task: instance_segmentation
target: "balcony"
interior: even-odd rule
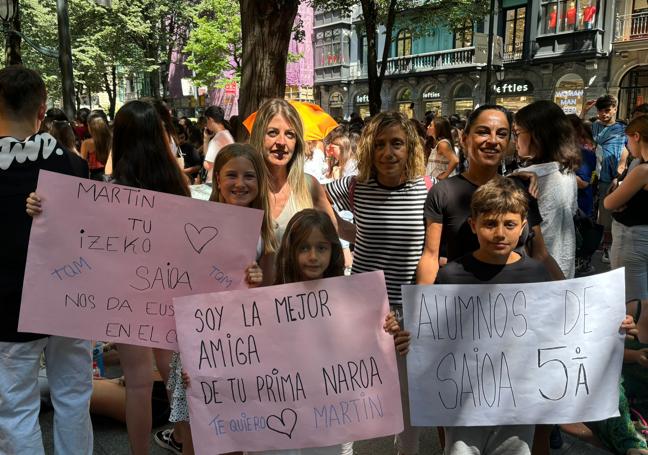
[[[388,58],[387,62],[386,75],[399,75],[466,67],[474,66],[481,63],[474,57],[476,56],[475,47],[466,47],[457,49],[405,56]],[[368,78],[366,63],[362,64],[358,62],[353,62],[350,67],[350,74],[351,78]],[[378,71],[380,71],[381,62],[378,62]]]
[[[637,13],[624,15],[618,15],[616,19],[615,42],[623,42],[640,40],[644,40],[648,39],[648,12]]]

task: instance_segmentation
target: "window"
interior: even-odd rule
[[[542,5],[543,23],[542,29],[544,34],[551,34],[559,32],[564,32],[593,29],[596,25],[599,0],[554,0],[550,1],[544,1]]]
[[[454,112],[462,115],[468,113],[473,110],[474,104],[471,87],[465,84],[461,84],[455,89],[454,94]]]
[[[466,21],[460,28],[456,29],[455,34],[455,48],[459,48],[470,47],[473,45],[473,25],[472,21]]]
[[[506,10],[504,57],[506,61],[521,59],[523,53],[524,43],[525,21],[526,7],[522,7],[518,8]]]
[[[412,54],[412,36],[411,32],[407,29],[403,29],[398,32],[396,45],[396,57],[404,56],[408,56]]]
[[[340,29],[336,29],[317,33],[315,39],[315,59],[316,67],[323,67],[348,63],[348,48],[345,36]]]

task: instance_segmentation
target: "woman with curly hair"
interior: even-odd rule
[[[424,157],[422,144],[416,130],[407,117],[397,112],[383,112],[372,118],[362,133],[358,147],[358,175],[345,177],[327,184],[326,189],[330,199],[338,206],[353,213],[355,226],[340,221],[340,234],[344,239],[355,243],[352,273],[358,273],[379,270],[384,271],[391,309],[398,315],[402,315],[401,285],[415,283],[417,263],[422,253],[425,237],[425,225],[423,211],[429,185],[424,177]],[[404,358],[399,356],[398,360],[405,425],[405,430],[395,440],[401,454],[413,454],[418,452],[418,433],[409,423],[409,411],[407,393],[407,378]]]

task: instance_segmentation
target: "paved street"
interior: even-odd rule
[[[103,418],[93,418],[95,441],[95,447],[94,454],[99,455],[125,455],[129,454],[127,435],[125,425]],[[608,452],[590,445],[563,432],[564,443],[562,449],[553,451],[552,455],[610,455]],[[354,446],[354,454],[359,455],[390,455],[396,452],[393,449],[392,438],[380,438],[371,440],[357,442]],[[434,455],[443,453],[442,452],[435,429],[424,429],[421,438],[421,455]],[[41,413],[41,423],[46,449],[46,454],[53,454],[52,427],[52,420],[53,412],[49,410]],[[596,253],[593,263],[598,273],[607,270],[609,266],[600,262],[600,253]],[[157,446],[151,437],[151,455],[163,455],[171,453]],[[568,428],[569,433],[574,433],[573,428]]]

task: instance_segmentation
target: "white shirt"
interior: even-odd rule
[[[228,131],[224,129],[216,133],[212,138],[208,144],[208,147],[205,156],[205,161],[209,162],[213,164],[220,149],[227,145],[235,142],[232,136]],[[211,183],[213,170],[210,170],[207,179],[207,183]]]

